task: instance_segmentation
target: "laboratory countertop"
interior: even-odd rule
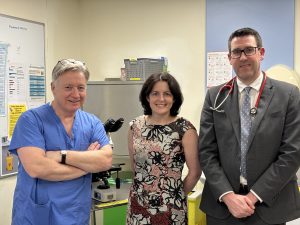
[[[116,207],[118,206],[127,204],[128,201],[129,191],[131,184],[132,183],[121,183],[120,189],[116,189],[116,186],[112,184],[110,188],[116,191],[116,199],[115,201],[107,202],[103,202],[103,203],[97,200],[93,199],[92,202],[92,209],[90,210],[94,211],[101,210],[107,208]]]

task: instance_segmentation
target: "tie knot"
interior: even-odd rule
[[[251,87],[248,86],[244,88],[244,90],[248,95],[250,93]]]

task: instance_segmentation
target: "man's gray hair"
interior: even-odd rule
[[[84,62],[79,61],[72,59],[61,59],[63,60],[59,60],[53,69],[52,74],[52,81],[56,81],[62,74],[69,71],[82,72],[84,75],[87,82],[89,79],[89,71]]]

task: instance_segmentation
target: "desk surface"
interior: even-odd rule
[[[101,210],[106,208],[115,207],[127,204],[128,200],[129,191],[131,184],[132,183],[121,183],[120,189],[116,189],[115,185],[112,185],[110,188],[115,190],[116,192],[116,200],[114,201],[101,203],[101,202],[94,199],[93,198],[92,205],[92,211],[94,211]]]

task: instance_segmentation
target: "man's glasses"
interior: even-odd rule
[[[63,65],[65,65],[69,63],[75,64],[83,66],[86,64],[83,62],[72,59],[63,59],[57,62]]]
[[[243,52],[246,56],[250,56],[255,54],[256,53],[256,49],[260,49],[260,47],[247,47],[244,49],[238,49],[238,48],[231,51],[231,55],[230,53],[231,58],[236,59],[241,57],[241,56]]]

